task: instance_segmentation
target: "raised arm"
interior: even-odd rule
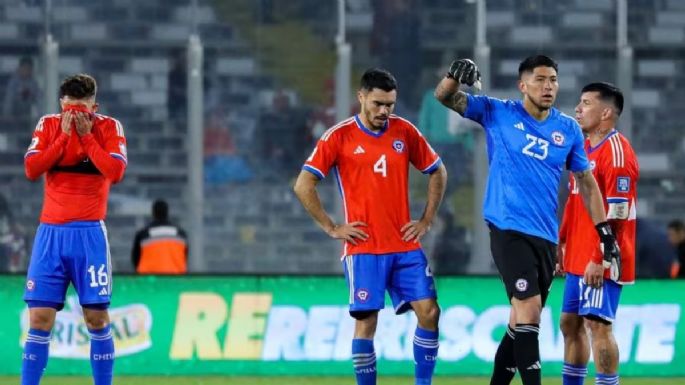
[[[444,78],[440,81],[435,90],[434,95],[442,104],[463,116],[467,107],[467,94],[459,89],[459,85],[464,84],[469,86],[480,85],[480,74],[477,67],[473,61],[469,59],[461,59],[453,62]]]

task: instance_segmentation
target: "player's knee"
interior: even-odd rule
[[[516,323],[540,323],[540,314],[542,309],[540,296],[538,295],[536,296],[523,299],[512,298],[512,306],[514,307],[516,316]]]
[[[96,311],[90,310],[84,312],[84,318],[86,325],[89,330],[97,330],[105,328],[109,323],[109,319],[108,315],[106,311]]]
[[[30,328],[40,330],[46,331],[50,331],[54,325],[55,317],[53,313],[49,311],[30,311]]]
[[[563,335],[565,339],[572,339],[577,337],[585,332],[582,318],[575,315],[564,313],[560,319],[560,328]]]
[[[419,318],[420,323],[429,325],[436,328],[439,321],[440,313],[440,307],[436,304],[434,304],[428,307],[427,307],[417,314],[417,318]]]
[[[606,339],[611,335],[612,331],[612,325],[606,321],[600,319],[588,318],[585,322],[589,329],[592,336],[593,340]]]

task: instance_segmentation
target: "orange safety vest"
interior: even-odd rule
[[[178,227],[168,224],[149,226],[138,234],[137,240],[140,250],[140,257],[136,271],[140,274],[185,274],[187,271],[187,243],[185,233]]]

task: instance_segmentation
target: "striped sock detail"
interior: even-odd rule
[[[506,332],[506,333],[511,339],[515,339],[515,332],[513,328],[509,325],[507,325]]]
[[[610,375],[605,374],[597,373],[595,381],[595,385],[619,385],[619,378],[618,374],[614,374]]]
[[[528,324],[523,324],[521,325],[517,325],[515,328],[515,332],[518,333],[534,333],[538,334],[539,332],[539,326],[536,326]]]
[[[587,367],[583,366],[573,365],[568,363],[564,363],[563,366],[562,371],[562,375],[565,375],[575,377],[586,377],[588,372],[588,371]]]
[[[434,339],[422,338],[415,335],[414,340],[414,344],[425,348],[431,349],[435,349],[439,347],[439,341],[438,339]]]
[[[46,336],[37,334],[30,332],[27,335],[26,342],[28,342],[40,344],[49,344],[50,342],[51,337],[49,334]]]
[[[370,366],[376,362],[376,356],[375,351],[371,353],[360,353],[352,355],[353,366],[356,368],[360,368]]]

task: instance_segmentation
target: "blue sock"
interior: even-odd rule
[[[575,365],[564,362],[562,372],[562,385],[584,385],[584,380],[587,375],[587,366]]]
[[[97,330],[89,330],[91,339],[90,358],[94,385],[111,385],[113,376],[114,352],[114,344],[110,326],[109,324],[105,328]]]
[[[610,374],[612,375],[607,374],[597,373],[596,376],[595,384],[598,385],[619,385],[619,378],[618,374]]]
[[[373,340],[355,338],[352,342],[352,355],[354,368],[356,377],[357,385],[376,385],[376,379],[377,375],[376,368],[376,357],[374,349]]]
[[[47,364],[49,352],[50,332],[31,328],[28,332],[28,336],[24,346],[22,365],[21,385],[38,385],[40,381]]]
[[[439,345],[438,338],[439,334],[438,331],[430,331],[417,327],[415,333],[413,346],[414,350],[415,370],[415,385],[430,385],[436,363]]]

